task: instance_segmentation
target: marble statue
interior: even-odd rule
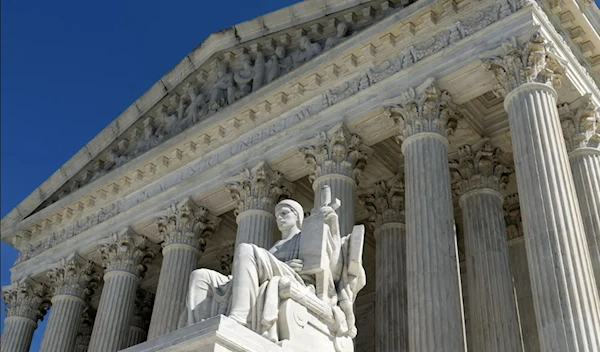
[[[250,56],[244,52],[240,57],[240,61],[242,66],[241,70],[238,71],[233,74],[233,78],[237,86],[238,90],[236,93],[236,100],[248,94],[252,91],[252,83],[255,78],[255,72],[252,66]]]
[[[227,72],[227,68],[224,62],[218,61],[217,60],[215,69],[216,75],[216,81],[211,90],[209,105],[209,112],[215,112],[224,106],[233,104],[235,101],[235,91],[233,73]]]
[[[254,64],[254,75],[252,87],[252,91],[254,92],[260,88],[264,84],[265,76],[266,64],[264,54],[259,51],[256,54],[256,58]]]
[[[266,64],[266,84],[271,82],[283,74],[291,70],[293,67],[292,56],[286,56],[286,52],[284,46],[276,46],[275,53],[269,60]]]
[[[155,129],[152,124],[152,120],[149,118],[144,121],[144,126],[142,134],[142,137],[138,140],[137,145],[135,149],[136,155],[140,154],[158,145],[162,142],[162,136]]]
[[[332,36],[328,38],[327,39],[324,46],[324,50],[327,50],[343,41],[348,31],[348,27],[346,23],[342,22],[341,22],[337,25],[336,30],[337,30],[336,35]]]
[[[190,99],[190,103],[186,110],[186,119],[190,119],[192,124],[193,124],[199,121],[208,111],[208,97],[204,94],[200,92],[196,94],[196,88],[193,84],[186,85],[186,93]]]
[[[310,38],[306,35],[300,36],[299,45],[299,51],[296,52],[294,56],[294,66],[296,67],[303,63],[308,61],[320,54],[322,50],[320,44],[311,42]]]
[[[199,269],[191,272],[186,308],[180,316],[178,328],[185,327],[217,315],[222,314],[274,342],[285,340],[296,341],[308,338],[320,338],[331,343],[331,351],[353,351],[352,339],[356,336],[355,320],[353,308],[354,298],[367,281],[362,264],[362,247],[364,239],[364,226],[356,226],[352,234],[344,237],[340,236],[338,216],[335,211],[340,202],[330,203],[330,189],[325,185],[323,204],[304,221],[303,207],[294,200],[283,200],[276,205],[275,212],[277,226],[283,238],[268,250],[252,244],[242,243],[238,245],[233,256],[232,275],[226,276],[210,269]],[[305,326],[295,327],[294,317],[305,314],[305,320],[314,322],[312,331]],[[329,328],[329,334],[324,334],[318,327],[324,324]],[[308,226],[307,232],[300,232]]]

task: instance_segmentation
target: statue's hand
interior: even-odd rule
[[[298,273],[298,272],[302,271],[303,267],[303,261],[299,259],[293,259],[291,260],[286,262],[287,265],[291,267],[294,271]]]
[[[324,206],[320,208],[320,211],[325,220],[325,221],[329,222],[333,220],[336,220],[338,216],[334,209],[330,206]]]

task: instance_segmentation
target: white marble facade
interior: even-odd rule
[[[593,2],[582,0],[387,0],[308,0],[211,35],[27,198],[1,220],[2,239],[21,252],[11,271],[11,285],[1,288],[7,313],[1,351],[28,351],[36,325],[51,306],[41,349],[45,351],[336,351],[600,351],[600,97],[600,11]],[[268,255],[266,250],[295,236],[283,228],[278,202],[294,198],[300,205],[290,207],[300,231],[298,256],[291,262]],[[196,292],[209,292],[212,304],[201,313],[184,316]],[[255,262],[259,280],[244,271]],[[339,246],[319,240],[334,238],[339,234]]]

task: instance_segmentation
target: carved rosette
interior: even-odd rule
[[[558,108],[568,153],[580,148],[595,148],[600,149],[600,118],[598,114],[598,108],[593,102],[591,98],[591,94],[588,93],[571,104],[561,104]]]
[[[174,244],[181,244],[189,246],[201,251],[204,251],[207,241],[218,228],[221,219],[210,214],[209,210],[205,207],[196,205],[192,200],[188,198],[178,204],[174,204],[169,207],[167,215],[156,219],[160,236],[163,241],[162,248]]]
[[[68,295],[77,297],[83,299],[92,292],[92,290],[100,279],[98,275],[94,272],[94,267],[93,263],[82,258],[77,255],[74,255],[68,258],[64,258],[46,273],[51,282],[51,287],[53,291],[54,295]]]
[[[299,148],[305,157],[305,161],[311,168],[309,179],[311,183],[321,176],[336,174],[343,175],[351,178],[358,183],[358,178],[362,173],[366,167],[366,163],[371,150],[370,148],[362,144],[359,136],[349,132],[345,125],[339,124],[327,132],[323,131],[316,136],[316,142],[312,145]]]
[[[9,286],[4,287],[2,291],[2,295],[5,307],[6,317],[17,316],[27,318],[35,322],[42,319],[49,307],[49,303],[47,295],[47,288],[44,284],[38,283],[28,278],[26,278],[18,282],[14,282]]]
[[[519,201],[519,197],[517,193],[515,193],[510,195],[505,198],[504,206],[505,214],[505,220],[507,231],[507,240],[512,240],[518,238],[523,237],[523,228],[521,218],[520,208]]]
[[[405,223],[405,214],[404,210],[405,204],[405,189],[402,175],[398,174],[388,181],[382,181],[376,182],[373,188],[369,189],[366,193],[359,196],[361,202],[371,215],[368,220],[374,230],[384,224],[391,223]]]
[[[293,185],[287,180],[281,172],[272,170],[266,163],[262,162],[250,170],[248,169],[243,170],[238,177],[226,184],[226,188],[229,192],[232,198],[237,202],[236,215],[248,210],[262,210],[270,213],[274,213],[274,206],[282,195],[287,198],[291,197],[293,189]]]
[[[134,306],[134,310],[131,322],[131,325],[140,328],[145,331],[149,331],[148,330],[150,323],[155,296],[153,293],[139,289],[136,293],[136,297]]]
[[[473,152],[472,147],[468,145],[464,145],[458,149],[458,160],[454,160],[450,161],[451,176],[453,189],[454,193],[459,197],[472,190],[481,189],[491,189],[500,192],[504,189],[509,180],[509,176],[512,170],[500,160],[502,152],[499,148],[494,148],[490,142],[486,142],[477,152]]]
[[[453,134],[456,127],[459,116],[457,106],[452,103],[450,94],[446,91],[440,89],[433,78],[429,78],[425,82],[415,89],[410,88],[402,92],[399,96],[384,103],[384,111],[389,117],[393,119],[396,125],[400,127],[403,133],[397,137],[400,142],[411,136],[421,133],[435,133],[446,137]]]
[[[89,344],[92,332],[96,311],[89,306],[89,301],[82,314],[81,322],[79,328],[78,334],[76,338],[76,346],[89,346]]]
[[[102,261],[105,267],[105,272],[118,271],[128,272],[138,276],[146,271],[146,267],[154,257],[154,253],[148,249],[146,245],[148,239],[135,233],[132,229],[129,228],[118,233],[113,234],[111,237],[103,241],[99,249]]]
[[[483,64],[486,69],[494,74],[498,82],[493,88],[493,92],[500,97],[504,97],[513,90],[523,84],[528,83],[542,83],[556,88],[560,87],[562,76],[565,71],[564,65],[556,55],[549,51],[550,45],[540,32],[536,32],[527,42],[522,45],[518,44],[514,37],[503,43],[502,48],[503,53],[499,56],[488,58],[483,60]]]

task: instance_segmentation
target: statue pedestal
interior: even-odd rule
[[[131,347],[121,351],[124,352],[164,352],[168,351],[187,352],[279,352],[289,351],[298,352],[304,352],[304,350],[296,349],[292,346],[280,346],[272,342],[235,322],[227,317],[221,315],[182,329],[177,330],[157,338]]]

